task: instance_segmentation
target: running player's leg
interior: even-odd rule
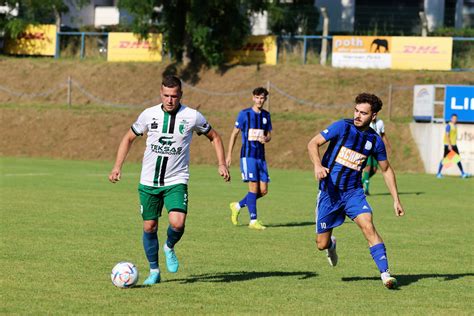
[[[143,220],[143,245],[146,257],[149,263],[150,271],[149,277],[145,280],[144,285],[152,285],[160,282],[160,272],[158,262],[158,250],[159,248],[157,232],[158,226],[158,219],[161,214],[163,203],[162,197],[157,189],[151,187],[140,185],[139,188],[139,195],[141,206],[141,212]]]
[[[366,199],[366,197],[360,188],[348,193],[346,199],[346,214],[358,225],[362,232],[368,243],[370,252],[373,259],[381,274],[382,281],[387,288],[392,288],[396,286],[396,279],[390,276],[388,262],[385,245],[381,237],[378,233],[373,223],[372,210]]]
[[[385,245],[382,239],[376,230],[373,224],[372,217],[372,213],[364,213],[357,216],[354,220],[360,228],[369,244],[369,248],[371,255],[381,274],[381,278],[385,286],[390,289],[395,287],[397,283],[396,279],[390,275],[387,256]]]
[[[318,250],[326,250],[327,257],[328,261],[331,266],[337,266],[338,258],[336,250],[336,239],[332,234],[332,229],[343,224],[345,217],[345,213],[340,211],[342,205],[340,200],[336,197],[331,198],[331,196],[326,192],[320,191],[318,195],[316,210],[316,243]]]
[[[183,184],[179,184],[168,187],[164,194],[164,202],[166,207],[169,211],[168,217],[169,221],[169,226],[167,230],[167,239],[163,248],[165,254],[168,271],[173,273],[177,272],[179,265],[174,249],[175,246],[184,234],[188,200],[187,185]]]
[[[257,207],[257,197],[260,190],[260,181],[249,181],[248,183],[249,191],[248,189],[247,200],[247,205],[249,212],[250,217],[249,228],[260,230],[262,230],[266,228],[259,220],[258,222]]]

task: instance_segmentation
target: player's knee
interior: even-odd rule
[[[319,251],[324,250],[329,248],[329,243],[330,239],[322,238],[318,238],[317,236],[316,240],[316,244]]]
[[[155,221],[145,221],[143,225],[143,228],[144,232],[148,233],[152,233],[156,232],[158,227],[158,223]]]

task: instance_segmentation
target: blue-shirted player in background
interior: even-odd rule
[[[230,137],[228,151],[226,161],[228,168],[231,164],[231,154],[238,134],[242,131],[242,144],[240,156],[240,166],[243,181],[248,183],[248,192],[240,202],[234,202],[230,203],[231,215],[231,220],[234,225],[238,225],[238,218],[241,208],[247,206],[250,216],[249,228],[253,229],[262,230],[266,228],[257,218],[257,208],[256,203],[257,199],[267,194],[269,178],[265,157],[265,151],[264,144],[268,143],[271,139],[271,134],[272,126],[269,112],[263,109],[264,104],[267,99],[268,92],[264,87],[259,87],[253,90],[253,106],[243,110],[239,113],[233,130]]]
[[[384,242],[375,229],[372,218],[372,210],[366,199],[361,182],[361,175],[369,156],[372,155],[378,162],[386,184],[394,201],[395,216],[404,216],[404,210],[399,199],[395,175],[388,161],[384,144],[381,138],[370,126],[372,120],[382,108],[382,101],[375,95],[363,93],[356,97],[355,102],[354,119],[341,120],[334,123],[311,140],[308,145],[308,150],[313,163],[315,176],[319,181],[319,192],[316,210],[316,225],[317,233],[316,242],[319,250],[326,249],[329,262],[334,267],[337,263],[336,240],[332,233],[333,229],[343,224],[346,215],[358,225],[368,242],[371,254],[380,271],[383,284],[388,288],[395,288],[397,280],[389,274],[388,263]],[[329,145],[321,161],[319,148],[328,141]]]

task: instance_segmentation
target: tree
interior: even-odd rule
[[[25,27],[30,24],[48,24],[55,23],[58,27],[59,32],[60,20],[61,15],[68,12],[69,8],[64,0],[3,0],[6,6],[14,9],[18,9],[18,15],[14,16],[10,14],[0,14],[0,32],[4,32],[7,37],[17,37],[20,33],[24,31]],[[70,5],[80,7],[88,1],[82,0],[68,0]]]
[[[165,50],[171,53],[178,62],[183,61],[183,57],[189,58],[196,62],[211,65],[220,65],[224,63],[224,52],[228,49],[240,47],[250,32],[250,16],[252,12],[263,11],[266,7],[266,1],[262,0],[208,0],[121,0],[118,5],[129,12],[134,18],[132,27],[134,31],[144,37],[151,31],[161,32],[164,36]]]
[[[275,0],[268,4],[269,20],[269,27],[274,34],[292,34],[290,35],[301,34],[310,35],[316,33],[316,29],[319,22],[319,13],[314,4],[314,0],[295,0],[291,2],[281,1]]]

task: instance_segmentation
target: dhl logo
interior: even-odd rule
[[[118,48],[137,49],[150,49],[151,47],[150,43],[146,41],[121,41],[119,42],[119,46]]]
[[[405,45],[403,51],[403,53],[412,54],[440,54],[440,52],[438,50],[438,46],[425,46],[409,45]]]
[[[248,43],[244,45],[240,50],[245,51],[265,51],[265,47],[264,43]]]
[[[46,37],[44,32],[40,32],[30,33],[24,32],[20,34],[19,33],[18,39],[33,40],[46,40]]]

